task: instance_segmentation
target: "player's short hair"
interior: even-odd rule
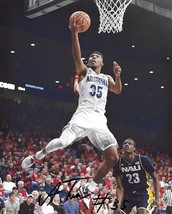
[[[124,142],[128,141],[132,141],[135,148],[136,148],[136,142],[131,138],[127,138],[127,140],[126,138],[122,144],[123,146]]]
[[[98,51],[93,51],[90,55],[90,56],[94,54],[97,54],[101,56],[101,57],[103,61],[103,54],[102,54]]]

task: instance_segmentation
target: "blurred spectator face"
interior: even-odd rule
[[[9,182],[11,182],[11,175],[8,174],[6,177],[6,181]]]
[[[109,171],[108,174],[109,177],[113,177],[113,175],[112,171]]]
[[[38,168],[34,168],[33,171],[33,173],[38,173],[39,169],[38,171]]]
[[[94,194],[98,194],[99,192],[99,188],[97,186],[94,191]]]
[[[10,199],[11,203],[14,203],[16,199],[16,194],[12,192],[11,192],[9,196],[9,201]]]
[[[18,191],[17,187],[13,187],[12,190],[12,192],[16,194],[17,196]]]
[[[65,182],[63,185],[63,190],[67,190],[68,188],[68,186]]]
[[[46,183],[49,185],[50,183],[51,185],[52,179],[51,177],[47,177],[46,179]]]
[[[63,173],[61,172],[59,172],[59,176],[62,177]]]
[[[41,196],[45,196],[46,194],[46,192],[42,187],[39,191],[39,195]]]
[[[74,198],[69,198],[69,202],[72,204],[74,202]]]
[[[36,200],[37,200],[39,196],[39,192],[35,190],[33,192],[32,190],[33,199]]]
[[[19,181],[18,184],[19,189],[22,189],[24,186],[24,182],[23,181]]]
[[[48,166],[48,162],[44,162],[44,166]]]
[[[43,168],[42,170],[42,174],[47,174],[47,168]]]
[[[102,183],[99,183],[98,186],[100,190],[104,190],[102,189],[104,188]]]
[[[10,163],[9,167],[12,168],[14,167],[13,163]]]
[[[60,204],[60,198],[58,194],[56,194],[53,199],[53,203]]]
[[[29,196],[28,198],[27,196],[27,204],[29,204],[30,205],[33,201],[33,197]]]
[[[162,181],[166,182],[164,181],[166,180],[165,177],[162,177]]]

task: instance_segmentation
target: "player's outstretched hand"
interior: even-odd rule
[[[113,64],[113,71],[115,75],[116,77],[117,75],[117,77],[121,75],[121,71],[122,71],[121,67],[117,64],[118,63],[114,61]]]
[[[79,22],[78,24],[75,16],[73,19],[73,21],[70,25],[69,23],[69,28],[72,33],[79,33],[79,29],[81,28],[81,24]]]

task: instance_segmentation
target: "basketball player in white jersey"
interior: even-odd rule
[[[92,192],[93,192],[97,185],[101,180],[109,171],[115,164],[119,159],[117,151],[117,147],[118,145],[116,140],[112,133],[109,130],[107,126],[107,120],[105,116],[105,108],[107,99],[108,89],[116,94],[120,94],[122,89],[122,85],[120,76],[121,74],[121,69],[119,65],[115,62],[113,64],[113,71],[115,78],[115,82],[111,76],[100,73],[103,65],[103,58],[102,54],[96,51],[91,54],[88,60],[88,65],[85,65],[81,57],[81,53],[79,40],[78,35],[79,26],[74,22],[73,26],[68,26],[71,31],[72,43],[72,55],[74,60],[76,72],[78,76],[78,88],[79,96],[78,107],[72,117],[68,124],[64,128],[62,133],[60,137],[55,139],[51,140],[44,149],[36,153],[35,155],[29,156],[23,160],[22,165],[24,169],[31,167],[36,160],[39,160],[44,158],[46,154],[54,151],[59,149],[63,149],[70,145],[74,142],[87,136],[89,138],[90,142],[104,153],[104,161],[97,171],[97,173],[87,188]]]

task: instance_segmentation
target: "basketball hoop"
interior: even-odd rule
[[[94,0],[98,8],[100,17],[100,23],[98,33],[104,32],[111,33],[109,32],[117,33],[122,31],[123,19],[125,11],[128,6],[131,2],[133,0]]]

